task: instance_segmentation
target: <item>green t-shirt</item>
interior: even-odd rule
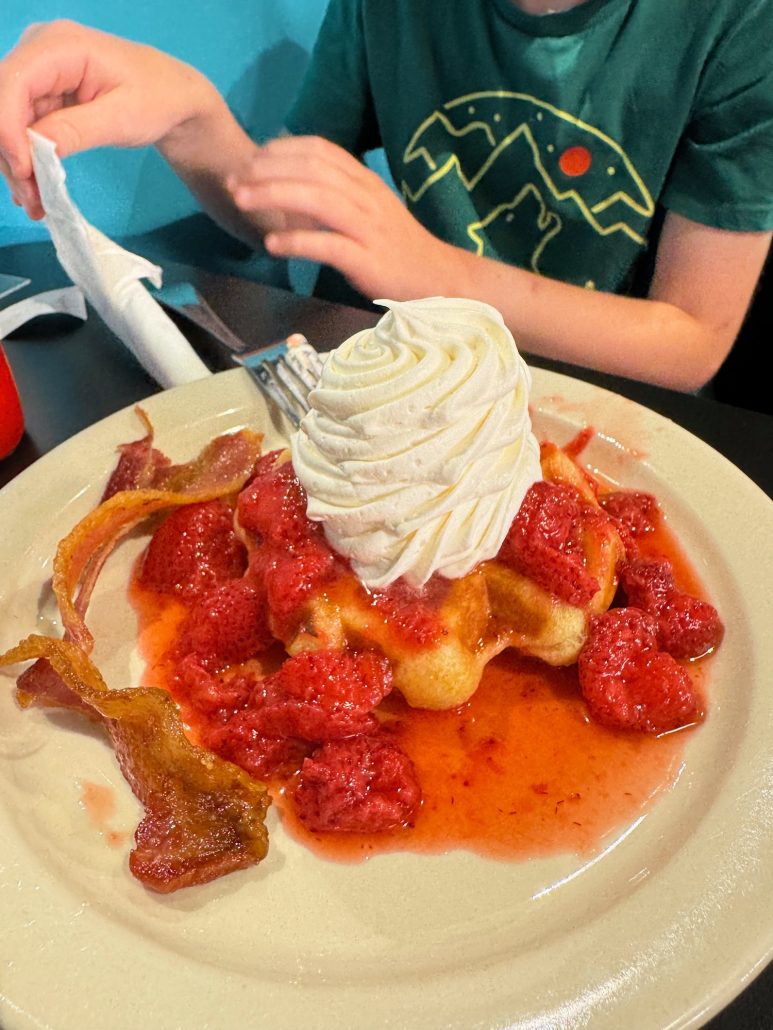
[[[769,0],[590,0],[566,12],[542,16],[526,15],[509,0],[331,0],[304,83],[286,124],[292,133],[324,135],[357,155],[383,145],[394,180],[417,219],[446,242],[562,280],[609,291],[629,289],[633,269],[644,254],[657,205],[701,223],[732,230],[773,229],[773,2]]]

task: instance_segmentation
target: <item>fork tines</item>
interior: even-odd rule
[[[278,407],[296,428],[304,414],[309,410],[308,394],[317,385],[322,368],[322,358],[299,333],[280,343],[248,355],[239,356],[235,359],[248,370],[267,399]]]

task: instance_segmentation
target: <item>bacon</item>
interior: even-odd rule
[[[69,688],[46,658],[40,658],[17,678],[16,698],[22,708],[35,704],[42,707],[75,709],[92,718],[96,718],[94,710]]]
[[[84,618],[95,582],[105,561],[119,540],[150,515],[164,509],[208,500],[238,492],[250,476],[260,453],[262,436],[243,429],[237,433],[219,437],[210,443],[193,462],[161,470],[164,488],[130,490],[114,494],[86,516],[60,543],[54,561],[53,587],[61,613],[66,636],[90,652],[94,642]]]
[[[169,466],[170,460],[153,446],[154,431],[146,412],[139,406],[134,409],[138,417],[146,427],[146,434],[143,438],[119,446],[120,457],[116,467],[110,477],[101,499],[105,501],[117,493],[128,490],[152,487],[156,467]]]
[[[145,411],[139,406],[134,410],[146,429],[146,434],[142,438],[119,446],[120,457],[101,498],[103,503],[117,493],[129,490],[156,489],[177,492],[202,491],[229,483],[244,472],[250,473],[261,450],[255,452],[255,443],[261,444],[262,435],[244,430],[219,436],[210,442],[196,458],[184,464],[172,464],[167,456],[153,447],[154,433],[153,427]]]
[[[264,820],[270,801],[266,787],[236,766],[193,744],[185,735],[175,702],[163,691],[150,688],[109,689],[86,653],[73,642],[32,635],[0,657],[0,666],[39,658],[34,668],[45,672],[20,678],[18,697],[22,706],[64,707],[82,710],[101,720],[110,736],[120,768],[146,812],[137,829],[129,863],[133,875],[148,888],[166,894],[183,887],[206,883],[224,874],[259,863],[268,851],[268,836]],[[46,668],[56,673],[56,681],[45,673]]]
[[[233,493],[241,489],[250,477],[261,454],[262,434],[243,429],[235,432],[221,435],[213,439],[196,458],[185,464],[162,466],[156,468],[152,483],[154,489],[180,493],[217,491],[218,496]]]
[[[191,884],[202,883],[261,860],[268,848],[264,817],[270,801],[264,786],[237,767],[192,744],[184,734],[175,703],[166,692],[144,688],[109,690],[89,657],[94,642],[84,618],[99,572],[118,541],[147,517],[161,510],[236,494],[248,480],[260,455],[262,435],[245,430],[215,438],[192,462],[174,466],[152,446],[153,429],[143,411],[137,410],[147,429],[146,437],[125,446],[101,502],[60,542],[54,562],[53,587],[64,625],[64,641],[33,635],[0,658],[0,665],[38,659],[17,681],[17,698],[22,708],[31,705],[72,709],[104,723],[123,773],[146,810],[137,831],[129,868],[150,889],[166,893]]]

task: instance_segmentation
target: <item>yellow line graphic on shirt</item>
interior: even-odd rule
[[[403,178],[402,191],[407,200],[415,204],[437,182],[454,170],[467,192],[472,193],[506,150],[518,140],[524,140],[531,151],[534,169],[550,195],[559,203],[573,202],[594,231],[604,237],[620,231],[639,245],[645,244],[644,233],[620,219],[604,226],[597,218],[618,202],[648,222],[656,207],[646,186],[629,157],[614,139],[586,122],[530,94],[508,91],[483,91],[464,95],[448,102],[425,119],[413,135],[402,157],[405,165],[430,172],[414,189]],[[561,231],[562,219],[550,210],[537,183],[515,183],[516,192],[496,206],[480,220],[470,224],[466,230],[481,254],[485,243],[480,233],[498,216],[516,207],[528,194],[536,198],[540,206],[539,229],[547,231],[531,258],[534,270],[547,243]],[[586,182],[582,193],[578,185],[562,187],[555,176],[566,176],[558,162],[568,143],[575,143],[589,154],[597,167],[595,175]],[[460,158],[452,141],[478,134],[483,155],[478,168],[462,167],[469,155]],[[599,162],[606,166],[606,177],[598,172]]]
[[[540,206],[540,210],[537,220],[537,226],[544,234],[531,256],[530,265],[533,271],[539,272],[539,261],[546,246],[561,230],[563,223],[559,215],[547,207],[539,191],[534,185],[529,183],[524,186],[512,200],[496,207],[483,220],[469,224],[467,230],[469,236],[476,244],[476,251],[479,255],[483,253],[485,245],[485,241],[480,231],[486,229],[488,225],[506,211],[515,210],[527,195],[532,195]]]

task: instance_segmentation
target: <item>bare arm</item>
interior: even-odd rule
[[[770,245],[771,233],[735,233],[700,225],[672,213],[667,214],[657,256],[655,273],[647,300],[585,290],[467,254],[460,263],[462,290],[498,305],[524,351],[686,391],[698,389],[714,375],[729,352],[741,326]]]
[[[407,299],[439,294],[478,298],[500,309],[520,346],[528,352],[686,391],[698,388],[711,378],[726,356],[741,325],[770,244],[771,233],[736,233],[705,227],[674,214],[667,215],[658,252],[654,279],[648,299],[635,299],[583,289],[464,251],[438,240],[422,227],[376,175],[327,140],[298,138],[272,142],[255,157],[247,175],[233,184],[234,198],[247,214],[280,211],[309,219],[317,228],[289,228],[268,234],[265,244],[273,254],[306,258],[336,266],[365,296]]]
[[[266,227],[286,224],[284,220],[245,218],[235,207],[225,184],[228,177],[250,162],[258,148],[241,129],[214,86],[194,68],[158,50],[65,20],[29,28],[16,48],[0,62],[0,171],[7,180],[14,199],[35,219],[44,216],[33,174],[26,128],[32,127],[55,142],[60,158],[98,146],[140,147],[155,144],[209,212],[228,230],[255,245]]]
[[[292,221],[282,214],[267,211],[259,215],[246,216],[235,204],[227,184],[234,178],[238,178],[243,168],[251,163],[259,148],[242,130],[224,101],[213,88],[201,105],[195,117],[182,123],[158,142],[157,148],[181,179],[198,199],[205,211],[227,231],[253,248],[261,245],[265,232],[286,229]]]

